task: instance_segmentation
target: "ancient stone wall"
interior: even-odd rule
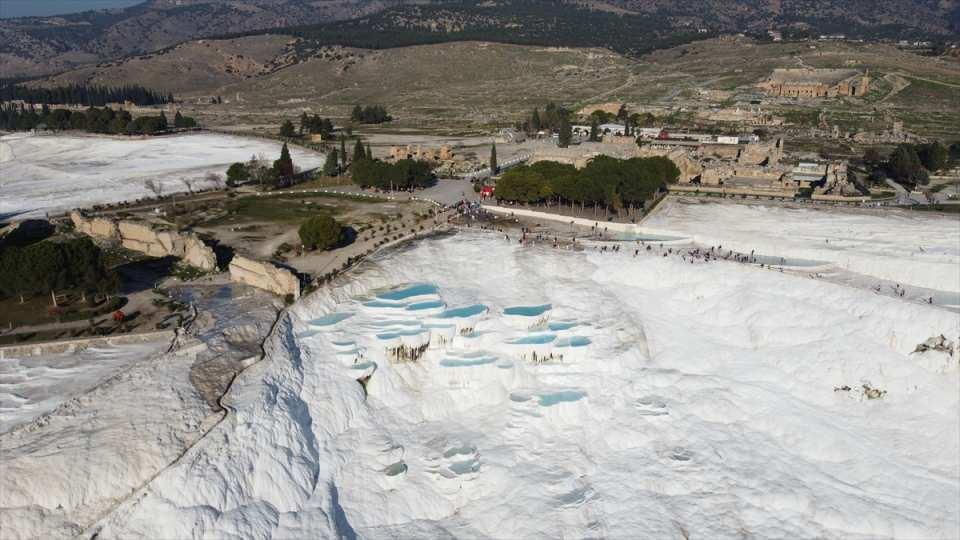
[[[127,221],[115,221],[105,218],[96,218],[88,219],[75,210],[70,216],[77,231],[99,239],[117,241],[125,248],[155,257],[174,256],[193,266],[206,271],[217,270],[216,257],[213,249],[208,246],[194,233],[184,233],[167,230],[158,230],[146,223]]]
[[[266,290],[278,295],[283,296],[291,294],[295,300],[300,297],[300,282],[298,277],[289,270],[275,266],[271,263],[258,261],[240,256],[236,256],[230,261],[229,270],[232,281],[246,284],[255,287]]]

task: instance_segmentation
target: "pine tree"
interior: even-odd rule
[[[294,167],[287,144],[284,143],[281,150],[280,158],[274,162],[274,169],[280,177],[288,177],[294,175]]]
[[[352,161],[355,163],[363,161],[367,158],[364,147],[360,139],[357,139],[354,149],[353,153],[353,157]]]
[[[541,121],[538,109],[536,107],[533,111],[530,122],[531,131],[538,132],[541,128]]]
[[[568,147],[571,141],[572,137],[572,130],[569,121],[565,116],[561,118],[559,131],[558,146],[564,148]]]
[[[496,175],[499,170],[498,166],[496,145],[497,144],[493,143],[490,154],[489,163],[490,169],[491,171],[491,175]]]
[[[341,162],[341,169],[345,169],[347,165],[347,156],[345,148],[345,138],[341,133],[340,140],[340,150],[339,154]]]
[[[337,149],[333,148],[326,157],[322,171],[324,176],[336,176],[339,172],[339,159]]]
[[[280,136],[286,138],[293,138],[296,134],[295,128],[292,122],[289,119],[284,121],[281,127],[280,132]]]

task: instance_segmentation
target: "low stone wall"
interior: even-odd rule
[[[84,350],[91,347],[115,346],[134,343],[142,343],[157,340],[172,340],[176,333],[172,329],[152,332],[129,334],[123,334],[115,336],[95,337],[17,345],[5,346],[0,347],[0,359],[9,358],[21,358],[51,354],[71,353]]]
[[[73,212],[69,215],[77,231],[99,239],[118,241],[125,248],[155,257],[175,256],[181,259],[188,264],[206,271],[217,271],[216,256],[212,248],[206,246],[196,234],[165,230],[156,230],[148,224],[129,221],[115,221],[100,217],[88,219],[78,212]]]
[[[669,236],[677,236],[675,232],[653,229],[630,223],[609,222],[605,221],[561,215],[515,207],[509,207],[489,205],[482,205],[483,209],[490,212],[521,217],[575,224],[580,226],[589,227],[597,226],[608,231],[642,234]]]
[[[783,190],[773,189],[755,189],[719,187],[679,185],[670,185],[668,189],[670,193],[691,194],[695,194],[699,193],[708,194],[708,193],[733,196],[739,195],[793,199],[796,193],[796,190],[787,189]]]
[[[240,256],[234,256],[229,265],[229,270],[232,281],[242,283],[265,290],[281,296],[292,294],[294,299],[299,299],[301,292],[299,278],[292,272],[284,268],[277,267],[270,263],[258,261]]]

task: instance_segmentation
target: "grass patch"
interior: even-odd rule
[[[954,214],[960,214],[960,204],[932,204],[930,205],[918,205],[911,208],[915,210],[931,212],[938,212]]]
[[[226,203],[225,214],[212,219],[203,224],[208,226],[232,223],[239,223],[255,221],[262,221],[284,223],[298,223],[319,213],[325,213],[335,216],[342,213],[346,210],[338,205],[322,205],[314,201],[306,201],[315,197],[302,194],[291,194],[282,196],[245,197],[231,200]]]

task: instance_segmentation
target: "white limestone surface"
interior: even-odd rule
[[[154,195],[144,184],[148,179],[160,183],[164,194],[189,191],[182,179],[193,181],[193,190],[212,187],[205,178],[210,173],[219,174],[224,180],[227,168],[234,162],[245,162],[255,155],[263,155],[269,162],[279,157],[281,144],[275,141],[210,133],[201,133],[147,138],[139,137],[115,137],[71,134],[63,135],[34,135],[21,133],[0,137],[0,216],[12,214],[18,217],[39,217],[45,214],[101,203],[119,202]],[[296,147],[290,147],[291,157],[297,167],[307,169],[322,166],[324,155]]]
[[[872,291],[730,262],[696,263],[655,255],[575,253],[543,247],[527,248],[478,231],[420,243],[376,258],[339,287],[310,295],[279,321],[265,345],[266,359],[241,375],[225,401],[231,415],[172,466],[85,532],[102,538],[481,537],[502,538],[950,538],[960,529],[960,391],[957,350],[960,315],[945,309],[878,295]],[[520,329],[502,318],[503,307],[552,304],[550,319],[538,328]],[[447,316],[473,315],[471,326],[451,333],[438,304],[447,310],[483,305]],[[951,351],[913,352],[918,344],[941,333],[955,345]],[[910,268],[922,259],[892,248],[878,262]],[[394,364],[395,349],[408,346],[417,361]],[[548,355],[542,364],[523,357],[529,349]],[[429,347],[419,354],[425,332],[431,336]],[[929,235],[918,220],[912,230]],[[563,352],[580,343],[578,354]],[[356,379],[369,376],[364,389]]]
[[[840,211],[830,208],[791,208],[770,205],[725,203],[669,199],[664,202],[642,226],[666,230],[689,236],[698,242],[746,253],[753,250],[762,255],[824,261],[863,275],[929,289],[960,292],[960,216],[946,216],[914,211]]]

